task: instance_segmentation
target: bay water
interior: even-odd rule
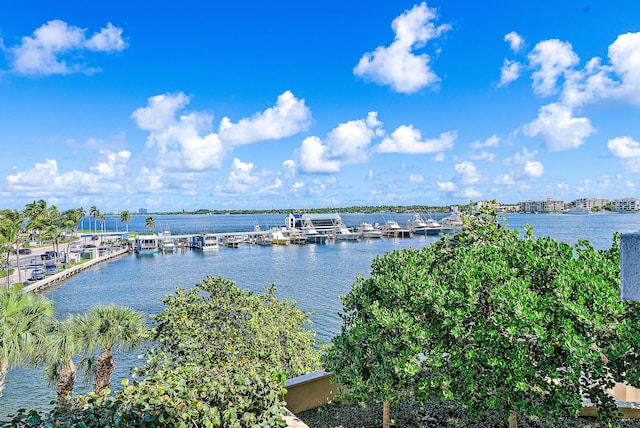
[[[316,244],[279,246],[244,245],[237,248],[224,248],[206,253],[184,250],[173,253],[142,257],[127,255],[102,263],[71,278],[60,285],[42,293],[54,301],[60,319],[71,313],[82,313],[96,305],[111,304],[126,305],[151,315],[162,311],[161,298],[174,292],[177,287],[188,289],[208,276],[221,276],[234,281],[240,289],[259,291],[275,282],[279,298],[297,300],[298,306],[309,313],[318,338],[326,344],[340,331],[341,321],[338,314],[341,310],[340,296],[346,294],[358,275],[369,276],[371,263],[375,257],[394,250],[427,246],[441,238],[415,235],[408,239],[382,239],[332,243],[327,245]],[[561,241],[575,244],[581,238],[587,239],[596,249],[610,248],[614,232],[626,233],[640,230],[640,214],[604,214],[582,215],[544,214],[508,214],[503,217],[510,228],[524,231],[525,225],[530,224],[536,236],[550,236]],[[172,234],[217,233],[252,231],[257,224],[264,230],[284,225],[285,215],[262,214],[258,215],[152,215],[157,231],[169,230]],[[55,387],[47,385],[38,369],[15,368],[9,371],[3,395],[0,399],[0,419],[20,408],[47,410],[55,396]],[[365,222],[382,224],[392,218],[404,226],[412,214],[340,214],[347,226],[356,227]],[[143,364],[138,353],[115,354],[116,366],[112,388],[118,388],[122,379],[129,377],[129,368]],[[121,223],[118,216],[106,216],[105,230],[144,232],[147,215],[134,215],[128,224]],[[75,393],[85,393],[91,390],[79,377]],[[94,229],[94,218],[83,219],[81,228]],[[443,214],[433,214],[434,219],[443,218]]]

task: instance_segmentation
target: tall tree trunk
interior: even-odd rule
[[[389,403],[390,402],[387,401],[383,402],[383,428],[390,428],[390,412]]]
[[[517,428],[518,424],[517,423],[517,417],[515,409],[510,412],[509,421],[509,428]]]
[[[115,361],[112,352],[111,347],[107,347],[103,352],[96,362],[96,374],[94,384],[94,389],[95,393],[99,393],[104,389],[109,387],[115,367]]]
[[[1,360],[0,362],[0,398],[2,395],[2,391],[4,390],[5,380],[8,370],[8,365],[4,364]]]
[[[57,400],[59,405],[64,405],[71,395],[75,384],[76,376],[76,368],[71,358],[69,358],[67,362],[61,369],[59,375],[59,380],[57,386]]]

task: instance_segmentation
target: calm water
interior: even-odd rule
[[[190,288],[208,275],[225,277],[234,281],[242,289],[258,291],[275,282],[280,297],[296,300],[301,308],[309,312],[319,339],[326,342],[341,329],[338,314],[341,308],[339,296],[347,293],[358,274],[368,276],[372,260],[377,256],[396,249],[425,247],[439,238],[416,236],[410,239],[385,239],[324,245],[254,246],[246,245],[237,249],[224,248],[205,254],[186,250],[178,253],[148,257],[124,256],[116,260],[103,263],[70,279],[63,284],[43,293],[56,303],[60,319],[70,313],[83,312],[95,305],[112,303],[129,306],[147,313],[159,313],[162,309],[160,298],[175,291],[175,287]],[[586,238],[597,248],[609,248],[614,231],[624,232],[640,231],[640,214],[609,214],[582,216],[543,214],[515,214],[505,216],[510,227],[523,230],[526,224],[532,224],[536,236],[551,236],[561,241],[576,243],[579,238]],[[173,234],[209,232],[250,231],[257,224],[264,228],[284,225],[284,215],[225,215],[177,216],[152,216],[159,230],[169,229]],[[8,374],[4,394],[0,399],[0,418],[21,407],[47,409],[50,401],[55,399],[55,388],[47,386],[38,370],[13,369]],[[129,367],[142,364],[135,354],[116,354],[117,365],[113,386],[117,387],[121,379],[128,376]],[[343,214],[342,218],[349,227],[359,226],[362,221],[383,223],[391,216],[378,214],[372,215]],[[130,231],[144,231],[145,216],[134,216],[128,226]],[[115,217],[108,217],[106,223],[108,230],[123,230],[127,228]],[[394,214],[392,218],[404,225],[411,216]],[[76,392],[87,392],[79,378]],[[89,229],[94,222],[86,218],[84,228]],[[443,215],[433,215],[437,219]]]

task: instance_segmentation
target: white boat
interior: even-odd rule
[[[361,235],[363,239],[379,239],[383,237],[382,233],[379,229],[374,227],[371,223],[363,222],[360,226],[359,230]]]
[[[329,235],[325,234],[320,234],[313,226],[304,230],[307,243],[324,244],[328,243]]]
[[[194,236],[192,240],[192,245],[195,250],[204,252],[219,249],[219,241],[217,235],[207,234],[200,234]]]
[[[381,228],[382,235],[386,237],[399,238],[411,238],[413,234],[412,230],[407,229],[403,229],[396,220],[391,219],[386,221],[385,226],[384,224]]]
[[[414,234],[429,235],[438,235],[443,229],[442,225],[432,218],[425,219],[418,213],[416,213],[413,218],[408,221],[407,226]]]
[[[160,248],[161,251],[166,253],[167,252],[174,252],[177,250],[177,246],[173,239],[162,239],[159,244]]]
[[[590,211],[580,204],[579,206],[576,206],[573,208],[566,210],[563,211],[564,214],[579,215],[589,215]]]
[[[462,230],[463,225],[463,221],[461,217],[458,213],[454,213],[440,220],[439,222],[442,227],[442,233],[448,233],[457,231]]]
[[[360,239],[360,234],[352,231],[347,228],[345,224],[341,222],[341,223],[334,228],[333,235],[336,241],[356,241]]]
[[[134,243],[134,250],[137,255],[155,255],[158,251],[158,238],[156,234],[150,235],[140,235],[136,236]]]

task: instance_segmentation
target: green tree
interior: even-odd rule
[[[110,386],[113,372],[115,368],[115,361],[113,355],[114,350],[119,349],[126,351],[131,351],[139,348],[147,342],[149,335],[148,328],[145,322],[145,314],[127,307],[112,305],[94,306],[78,320],[80,330],[83,336],[81,341],[88,350],[101,350],[102,352],[95,364],[94,390],[97,393]]]
[[[122,211],[120,214],[120,221],[126,224],[126,230],[128,233],[128,224],[131,220],[131,215],[129,211]]]
[[[154,220],[152,216],[148,216],[145,221],[145,228],[151,231],[151,230],[155,229],[155,224]]]
[[[48,327],[49,332],[45,357],[43,373],[50,385],[56,385],[57,399],[58,403],[62,405],[68,401],[75,386],[76,376],[77,370],[72,358],[85,349],[85,345],[83,339],[83,334],[79,331],[80,319],[78,315],[69,315],[65,320],[61,321],[54,320]]]
[[[374,260],[370,278],[359,277],[349,293],[343,299],[343,327],[325,358],[325,368],[334,372],[335,380],[346,386],[355,398],[400,401],[410,395],[422,402],[432,399],[454,399],[475,413],[487,408],[504,412],[514,427],[516,412],[545,419],[575,415],[582,409],[584,396],[599,408],[598,417],[612,424],[616,424],[617,412],[614,400],[607,391],[618,380],[640,387],[640,308],[637,302],[620,302],[619,243],[616,236],[609,250],[595,250],[584,240],[574,247],[547,237],[534,238],[532,229],[528,228],[523,238],[500,222],[495,213],[485,210],[466,217],[463,231],[423,249],[395,251]]]
[[[94,231],[98,230],[97,229],[97,225],[96,220],[100,215],[101,214],[99,209],[95,206],[92,206],[89,210],[89,215],[94,218]]]
[[[54,306],[52,302],[45,297],[25,292],[18,288],[13,287],[8,289],[0,289],[0,396],[3,390],[6,375],[9,369],[18,365],[25,364],[35,365],[39,360],[44,350],[46,338],[46,323],[53,314]]]
[[[69,247],[72,241],[76,236],[77,230],[80,223],[85,215],[85,210],[81,207],[77,208],[71,209],[65,211],[62,215],[63,219],[63,225],[66,229],[70,230],[72,238],[67,245],[67,253],[69,253]]]
[[[190,290],[177,289],[175,295],[165,297],[162,301],[165,306],[164,311],[152,317],[156,325],[154,339],[158,345],[153,352],[168,354],[176,363],[193,362],[202,363],[202,358],[215,361],[220,365],[241,360],[258,360],[279,371],[289,378],[310,372],[321,368],[314,331],[309,328],[310,322],[307,314],[298,308],[294,301],[277,299],[275,285],[266,288],[264,294],[240,290],[233,282],[220,277],[214,278],[210,276]]]
[[[5,209],[0,211],[0,246],[5,254],[6,269],[7,277],[7,287],[11,287],[10,276],[10,262],[12,252],[16,254],[16,266],[18,266],[18,281],[22,282],[20,266],[20,261],[19,252],[21,245],[24,240],[24,215],[21,211]]]

